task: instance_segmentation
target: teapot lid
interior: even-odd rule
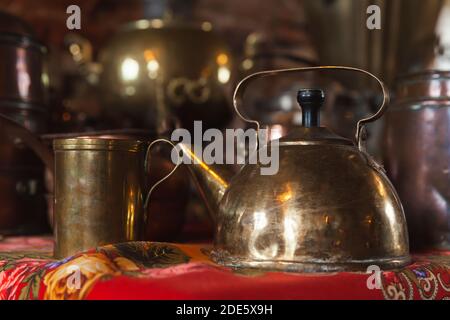
[[[298,91],[297,100],[302,110],[302,126],[294,129],[290,133],[279,140],[280,145],[289,145],[296,144],[305,145],[328,144],[353,145],[352,141],[336,134],[327,128],[320,126],[320,110],[325,100],[325,95],[322,89],[303,89]]]

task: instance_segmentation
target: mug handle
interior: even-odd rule
[[[365,70],[353,67],[339,66],[317,66],[313,67],[306,67],[271,70],[259,72],[249,75],[239,82],[234,92],[233,99],[233,106],[238,116],[245,122],[255,124],[259,133],[260,123],[255,120],[249,119],[243,116],[239,110],[238,106],[242,104],[244,93],[251,80],[278,75],[281,73],[298,73],[310,71],[317,71],[340,70],[358,72],[369,76],[375,79],[381,87],[383,95],[383,100],[381,105],[377,112],[370,116],[362,119],[358,121],[355,136],[358,147],[360,151],[364,151],[363,143],[365,124],[378,120],[386,111],[389,100],[389,93],[384,83],[377,77],[373,74]],[[257,144],[255,148],[259,148]]]
[[[181,161],[177,161],[177,163],[175,166],[166,176],[154,183],[147,193],[145,200],[144,205],[145,210],[147,210],[151,194],[157,186],[169,178],[174,173],[181,163]],[[170,140],[162,138],[152,141],[147,149],[144,163],[145,169],[144,169],[147,174],[148,172],[148,166],[150,161],[151,153],[150,154],[151,149],[155,144],[163,142],[166,143],[170,144],[173,148],[177,148],[176,147]],[[181,159],[178,153],[177,152],[178,160],[182,160]]]

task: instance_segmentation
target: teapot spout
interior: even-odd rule
[[[206,164],[193,150],[191,146],[183,143],[180,143],[179,145],[185,157],[190,160],[187,166],[190,173],[193,179],[197,189],[206,205],[209,213],[213,220],[215,221],[218,210],[218,206],[228,187],[229,182],[239,169],[240,168],[234,165],[220,164]]]

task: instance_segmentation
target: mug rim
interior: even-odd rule
[[[94,150],[92,149],[101,150],[123,150],[132,152],[136,152],[140,150],[141,145],[145,143],[144,141],[126,138],[121,138],[113,137],[115,138],[105,137],[81,137],[77,138],[69,138],[55,139],[53,142],[53,146],[55,151],[62,150]]]

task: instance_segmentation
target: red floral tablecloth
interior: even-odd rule
[[[8,238],[0,241],[0,299],[440,299],[450,299],[450,252],[436,252],[424,255],[414,255],[414,263],[405,269],[382,273],[380,289],[369,289],[367,285],[369,274],[361,273],[306,274],[274,272],[263,272],[255,270],[231,269],[216,265],[208,259],[208,245],[188,245],[148,242],[136,242],[102,247],[79,254],[61,261],[56,261],[51,258],[52,244],[51,238],[26,237],[28,238]]]

